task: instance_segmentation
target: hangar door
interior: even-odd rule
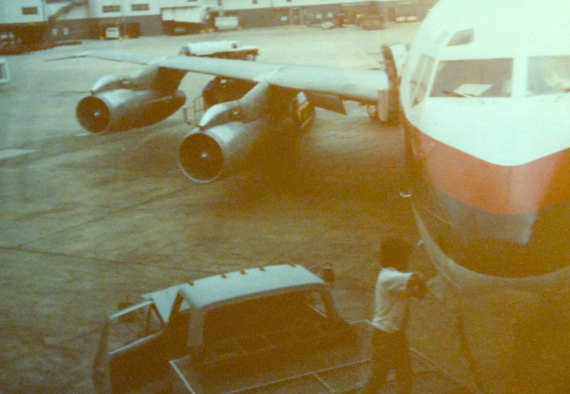
[[[304,8],[293,7],[289,9],[290,11],[290,24],[293,25],[300,25],[305,24],[305,20],[307,19],[306,15],[306,9]]]
[[[203,12],[202,7],[179,7],[175,8],[162,8],[162,20],[165,21],[183,22],[192,23],[202,23],[202,18]]]
[[[164,28],[168,34],[188,34],[201,27],[203,21],[203,17],[205,12],[203,7],[174,7],[172,8],[162,8],[161,13],[163,25]]]

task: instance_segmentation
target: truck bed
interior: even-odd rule
[[[372,328],[368,322],[359,322],[340,330],[334,329],[307,337],[306,333],[276,348],[272,348],[269,344],[264,348],[254,347],[252,351],[240,354],[215,363],[210,361],[206,364],[189,356],[169,362],[174,370],[174,393],[192,393],[196,394],[217,393],[248,393],[248,394],[301,392],[306,393],[349,392],[357,388],[356,382],[364,382],[367,373],[368,347]]]

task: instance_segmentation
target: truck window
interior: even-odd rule
[[[133,310],[127,313],[117,316],[109,321],[109,332],[108,351],[111,352],[134,342],[140,339],[156,333],[162,329],[163,324],[153,303],[147,302],[139,308]]]
[[[315,311],[321,315],[327,317],[327,308],[325,302],[324,302],[322,293],[318,291],[312,291],[307,294],[306,299],[307,304]]]

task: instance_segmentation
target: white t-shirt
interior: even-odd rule
[[[402,273],[393,268],[383,268],[380,272],[376,283],[375,296],[375,312],[372,324],[377,328],[389,333],[393,333],[402,329],[407,313],[410,294],[406,291],[408,282],[413,273]]]

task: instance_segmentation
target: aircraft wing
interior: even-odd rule
[[[145,55],[147,54],[130,53],[114,51],[107,51],[96,50],[92,51],[87,51],[74,55],[48,60],[51,61],[69,59],[83,57],[90,57],[113,61],[149,65],[159,63],[167,58],[167,56]]]
[[[344,100],[352,100],[364,103],[377,103],[380,97],[380,93],[388,91],[389,85],[388,78],[384,72],[372,70],[342,69],[326,67],[278,64],[202,57],[172,56],[168,57],[108,51],[87,51],[71,57],[91,57],[109,60],[142,64],[154,64],[163,68],[229,77],[260,82],[265,81],[272,85],[307,92],[336,96]]]

